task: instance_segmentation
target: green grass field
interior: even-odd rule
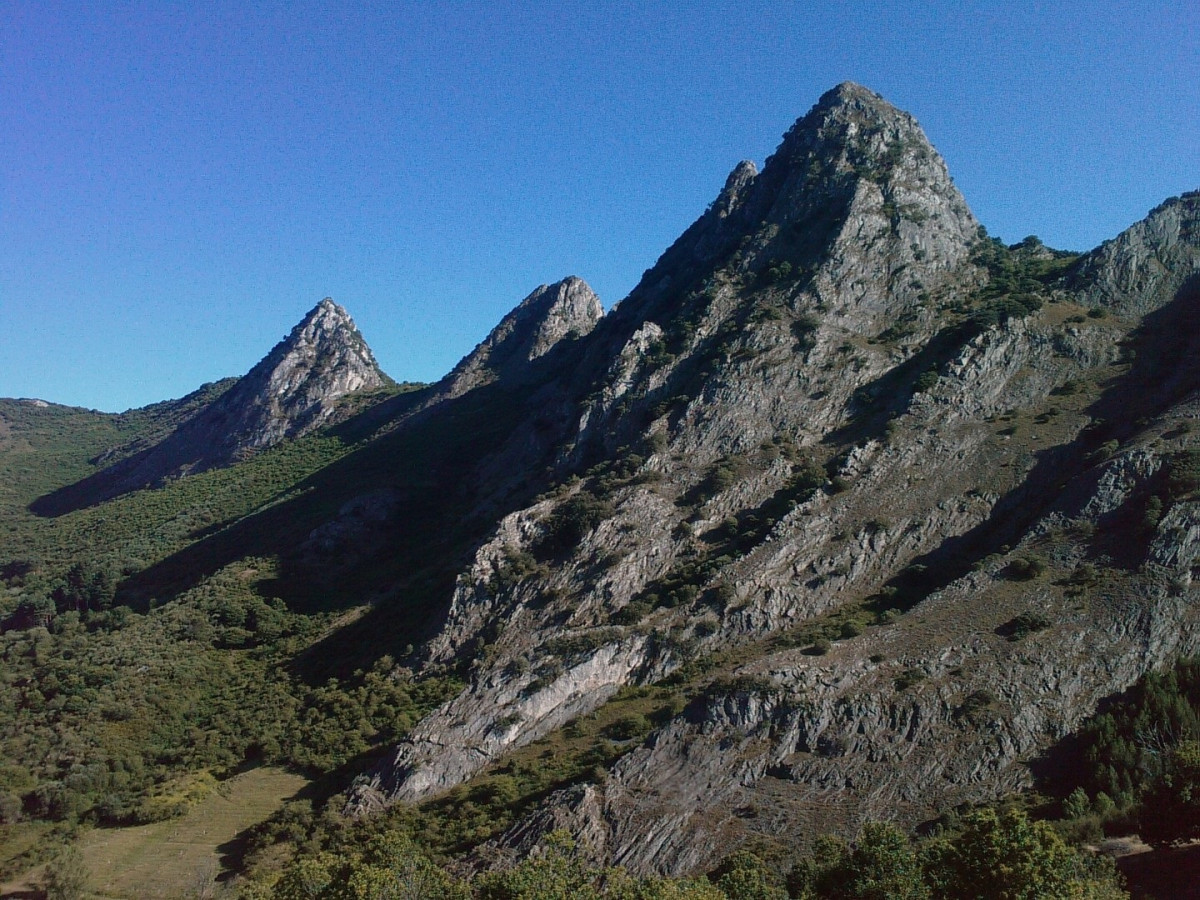
[[[265,766],[234,777],[180,818],[138,827],[93,830],[83,838],[80,848],[92,875],[91,886],[96,896],[106,898],[171,898],[211,896],[218,876],[224,873],[219,847],[233,840],[237,834],[267,817],[308,783],[303,777]]]

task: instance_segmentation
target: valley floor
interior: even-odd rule
[[[267,817],[308,784],[303,777],[275,768],[263,767],[236,776],[182,817],[137,827],[94,829],[81,840],[80,848],[91,875],[92,896],[115,900],[213,896],[220,876],[228,873],[224,857],[236,835]],[[32,896],[37,870],[0,887],[0,898],[16,898]]]

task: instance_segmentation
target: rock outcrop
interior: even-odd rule
[[[579,339],[590,333],[603,316],[603,309],[598,297],[581,278],[570,276],[554,284],[539,286],[501,320],[491,333],[440,382],[436,393],[440,396],[455,397],[482,385],[501,379],[511,382],[522,380],[530,370],[529,364],[545,354],[561,341]]]
[[[545,424],[557,486],[502,518],[458,578],[442,628],[423,650],[434,666],[472,660],[468,687],[419,724],[384,763],[358,781],[349,804],[357,810],[433,797],[633,686],[675,684],[689,704],[595,781],[559,792],[497,843],[500,850],[527,851],[551,828],[567,825],[603,860],[671,873],[693,872],[743,840],[854,830],[869,817],[916,824],[960,803],[990,800],[1031,783],[1027,763],[1075,728],[1100,701],[1176,655],[1200,651],[1200,607],[1190,581],[1199,530],[1191,496],[1164,496],[1162,472],[1193,444],[1189,423],[1200,411],[1195,273],[1200,262],[1200,212],[1192,195],[1165,204],[1142,223],[1080,261],[1037,245],[1008,248],[985,237],[917,123],[862,87],[842,84],[795,124],[761,172],[742,162],[711,205],[546,383],[529,384],[529,400],[571,414],[569,425]],[[529,429],[516,431],[505,448],[531,446]],[[1148,520],[1141,507],[1153,493],[1163,513]]]
[[[138,489],[155,486],[168,479],[234,463],[289,438],[296,438],[338,421],[345,396],[390,384],[346,310],[328,298],[321,301],[266,357],[230,386],[220,383],[217,397],[202,405],[160,441],[130,454],[120,447],[112,454],[123,458],[85,480],[39,500],[33,507],[35,512],[52,515]]]
[[[1200,291],[1195,282],[1200,271],[1193,249],[1197,240],[1196,224],[1200,207],[1200,192],[1191,192],[1164,202],[1143,220],[1086,256],[1074,280],[1074,285],[1089,302],[1109,308],[1122,315],[1144,315],[1166,304],[1190,281],[1192,291]]]

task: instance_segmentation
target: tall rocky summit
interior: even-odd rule
[[[645,871],[692,872],[745,839],[836,830],[849,834],[871,817],[916,824],[962,803],[986,801],[1029,784],[1028,761],[1074,729],[1097,704],[1160,663],[1200,648],[1200,619],[1190,583],[1200,548],[1200,503],[1165,493],[1166,476],[1187,448],[1187,421],[1200,415],[1195,329],[1200,246],[1200,211],[1194,194],[1166,203],[1145,221],[1087,256],[1049,251],[1034,240],[1010,248],[986,237],[915,120],[862,87],[846,83],[825,94],[762,167],[739,163],[711,207],[660,257],[632,293],[571,349],[571,359],[526,388],[531,421],[496,448],[506,461],[546,450],[556,486],[503,516],[457,578],[445,617],[420,660],[435,667],[473,659],[466,688],[424,720],[352,790],[351,810],[435,797],[633,688],[661,701],[644,742],[623,749],[603,777],[559,791],[497,841],[490,855],[527,852],[555,827],[570,828],[597,857]],[[1147,521],[1136,540],[1113,538],[1130,518]],[[1160,497],[1162,515],[1138,518],[1149,495]],[[1102,570],[1105,590],[1079,587]]]
[[[34,511],[52,514],[135,490],[160,484],[163,480],[228,465],[289,438],[297,438],[336,421],[342,408],[340,403],[348,394],[378,388],[390,383],[346,310],[327,297],[314,307],[269,354],[219,396],[199,408],[163,439],[149,446],[117,448],[109,453],[120,459],[88,479],[39,500]]]
[[[190,424],[199,440],[200,453],[192,469],[226,464],[251,452],[272,446],[287,438],[296,438],[329,424],[337,414],[339,401],[350,393],[378,388],[389,382],[346,310],[326,297],[278,345],[209,410]]]

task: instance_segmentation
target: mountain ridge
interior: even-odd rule
[[[1004,248],[986,239],[917,124],[861,88],[832,91],[794,127],[760,174],[741,163],[713,204],[599,325],[581,352],[597,375],[560,465],[578,471],[595,458],[617,466],[623,444],[634,480],[600,493],[597,475],[506,518],[458,584],[443,634],[430,644],[430,661],[443,664],[503,621],[489,641],[489,660],[462,694],[428,717],[354,792],[350,806],[357,810],[437,796],[510,752],[595,709],[622,688],[657,682],[684,666],[684,657],[659,635],[680,632],[685,643],[707,653],[786,631],[798,623],[868,599],[921,559],[946,559],[955,542],[982,541],[994,551],[1037,527],[1038,514],[1018,510],[1083,463],[1074,447],[1092,445],[1085,413],[1048,412],[1063,448],[1016,453],[993,436],[985,421],[1013,406],[1044,408],[1075,372],[1121,372],[1120,327],[1081,315],[1090,327],[1024,325],[1042,306],[1075,302],[1062,275],[1071,259]],[[722,751],[681,772],[684,758],[702,759],[700,734],[684,720],[660,730],[659,753],[611,772],[609,786],[549,799],[544,827],[520,827],[500,845],[527,849],[555,823],[588,836],[600,857],[641,871],[688,872],[747,827],[734,816],[714,832],[696,832],[717,772],[730,772]],[[1145,663],[1197,648],[1196,617],[1177,608],[1179,636],[1103,677],[1091,672],[1045,724],[1025,731],[1013,751],[969,751],[992,761],[998,774],[981,789],[964,769],[939,793],[941,808],[1019,785],[1015,757],[1134,679]],[[863,815],[898,814],[897,796],[934,795],[920,767],[888,779],[872,771],[846,830]],[[512,584],[505,572],[516,558],[546,559],[545,542],[568,510],[596,509],[572,535],[578,541],[543,574]],[[1174,275],[1149,287],[1155,303],[1173,305],[1198,257],[1194,239],[1170,242]],[[753,706],[734,692],[737,716],[702,720],[705,729],[775,730],[771,706]],[[986,583],[954,572],[928,593],[928,605],[962,583],[1004,594],[1005,577],[993,567]],[[1001,637],[976,651],[984,685],[1011,649]],[[840,718],[827,711],[801,729],[792,743],[812,747]],[[792,498],[754,542],[744,544],[751,513]],[[994,492],[942,493],[1002,463]],[[913,753],[945,741],[953,706],[915,739]],[[655,612],[666,585],[686,583],[698,553],[701,574],[679,598]],[[569,636],[588,649],[568,658],[544,650]],[[793,784],[842,776],[819,766],[797,771]],[[947,481],[915,490],[914,471],[940,471]],[[609,560],[597,582],[577,580],[596,558]],[[753,221],[767,209],[767,217],[736,241],[731,220]],[[662,814],[634,798],[679,798]],[[805,164],[820,146],[826,166],[812,179]],[[780,760],[768,754],[751,780],[755,786]],[[895,741],[883,710],[875,741]],[[779,226],[802,222],[806,233],[791,242]],[[835,550],[835,533],[850,526],[853,544]],[[869,511],[891,507],[898,521],[881,521]],[[1017,617],[1020,597],[994,603]],[[721,806],[751,802],[738,787]],[[802,684],[817,661],[792,666]],[[782,438],[793,450],[754,450]],[[1128,243],[1153,217],[1115,241]],[[1028,691],[1016,666],[1013,690]],[[682,313],[689,327],[671,333]],[[719,537],[730,526],[743,537]]]
[[[827,93],[789,129],[762,169],[738,162],[716,198],[609,312],[577,277],[536,288],[442,381],[398,397],[368,395],[324,419],[298,411],[261,432],[286,451],[293,423],[331,455],[178,539],[180,548],[138,566],[117,586],[117,602],[158,602],[179,618],[231,579],[293,613],[329,615],[292,663],[333,708],[358,703],[326,678],[355,686],[356,697],[429,688],[428,701],[384,723],[346,716],[345,737],[368,749],[340,761],[334,807],[409,825],[459,815],[475,824],[428,835],[467,868],[487,868],[543,851],[565,827],[594,862],[674,875],[704,872],[737,846],[789,852],[822,832],[853,838],[865,822],[888,820],[909,829],[1034,786],[1045,757],[1103,703],[1157,667],[1200,650],[1200,444],[1200,192],[1169,199],[1117,236],[1084,255],[1054,251],[1032,238],[1009,247],[985,234],[914,118],[849,82]],[[303,386],[313,362],[281,371],[278,345],[245,383]],[[243,384],[154,420],[179,435]],[[224,640],[246,648],[250,618],[198,605]],[[228,485],[251,466],[231,450]],[[343,349],[365,366],[369,357],[347,336]],[[97,527],[106,506],[69,524]],[[324,300],[311,315],[342,315]]]
[[[384,387],[392,382],[380,369],[348,313],[329,298],[324,298],[251,370],[179,423],[170,433],[146,446],[117,448],[95,460],[101,466],[114,457],[118,460],[87,479],[39,500],[31,508],[40,515],[59,515],[82,504],[91,505],[129,491],[160,485],[164,480],[231,464],[246,456],[337,422],[339,400],[350,394]]]

